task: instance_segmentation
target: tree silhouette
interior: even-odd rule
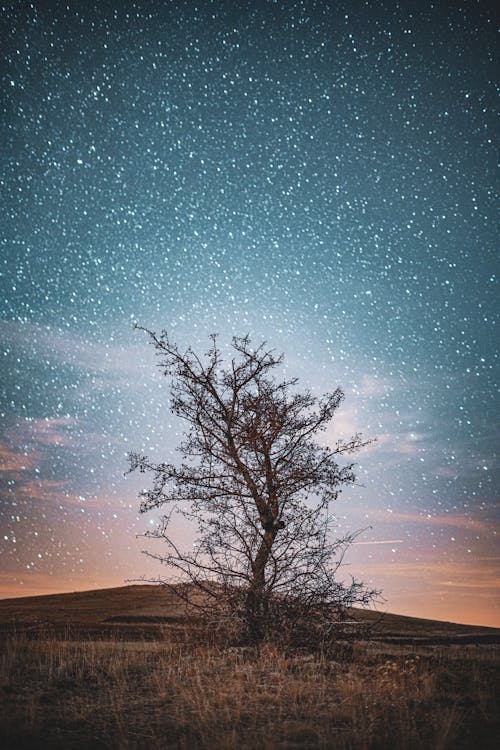
[[[297,380],[278,380],[276,374],[284,359],[262,344],[254,349],[248,337],[232,339],[232,358],[225,364],[216,336],[212,336],[209,351],[201,357],[190,349],[183,353],[168,335],[139,327],[147,333],[160,358],[160,368],[172,379],[171,410],[186,422],[187,429],[179,450],[183,460],[179,465],[152,462],[142,454],[130,453],[130,469],[152,474],[152,487],[141,493],[141,513],[165,506],[169,509],[156,529],[145,534],[166,541],[165,554],[147,553],[169,566],[171,584],[177,592],[220,619],[224,614],[239,624],[249,642],[259,643],[274,630],[297,627],[302,623],[332,623],[352,604],[368,605],[376,593],[353,579],[347,584],[335,578],[345,552],[357,534],[335,538],[330,507],[343,486],[355,482],[353,463],[341,466],[337,460],[369,443],[357,435],[330,448],[314,440],[332,420],[344,396],[339,388],[319,399],[297,389]],[[196,523],[197,539],[192,549],[185,550],[169,534],[170,521],[178,513]]]

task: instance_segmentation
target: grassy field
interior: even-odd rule
[[[101,748],[158,750],[162,748],[222,750],[334,748],[338,749],[403,750],[412,748],[424,750],[485,750],[496,747],[500,730],[500,709],[496,682],[500,648],[484,629],[467,629],[487,638],[473,646],[455,640],[466,633],[442,623],[431,623],[415,632],[404,618],[388,621],[375,637],[357,641],[348,656],[341,650],[328,658],[300,650],[285,652],[267,644],[259,650],[207,644],[200,633],[179,622],[180,613],[168,608],[155,612],[142,586],[126,593],[104,596],[109,608],[103,613],[96,604],[96,593],[41,598],[31,609],[29,599],[0,602],[0,623],[4,628],[0,652],[0,747],[17,749]],[[455,637],[445,646],[439,639],[449,630]],[[134,621],[127,626],[125,608]],[[164,619],[152,625],[153,617]],[[399,638],[394,630],[399,620]]]

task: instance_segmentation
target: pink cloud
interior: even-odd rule
[[[412,512],[401,512],[372,509],[369,514],[370,520],[377,518],[390,523],[407,524],[417,524],[425,526],[437,526],[441,528],[449,527],[485,533],[500,533],[500,524],[493,521],[480,519],[471,515],[442,513],[437,515]]]
[[[70,505],[99,505],[101,501],[97,498],[87,498],[67,490],[64,481],[54,480],[33,480],[23,484],[19,489],[19,494],[28,499],[59,504]]]
[[[47,445],[69,445],[73,443],[73,439],[67,429],[76,424],[76,419],[69,417],[54,417],[43,419],[30,421],[29,429],[35,442]]]
[[[15,445],[24,444],[35,444],[39,446],[56,445],[60,446],[65,445],[70,445],[74,443],[74,438],[69,430],[77,424],[77,420],[69,416],[62,417],[49,417],[41,419],[26,418],[7,431],[6,435],[10,443]]]
[[[4,444],[0,444],[0,471],[8,473],[19,473],[32,470],[37,464],[39,460],[39,452],[32,450],[27,453],[23,451],[17,451],[13,450]]]

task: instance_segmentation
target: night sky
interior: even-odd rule
[[[168,412],[168,384],[145,337],[133,324],[167,330],[181,346],[207,350],[209,333],[219,332],[222,345],[244,333],[285,353],[287,372],[318,395],[341,385],[347,397],[325,440],[359,431],[378,440],[357,456],[359,485],[344,490],[336,504],[339,532],[367,528],[348,556],[346,570],[385,592],[384,609],[405,614],[500,626],[499,567],[499,309],[496,192],[496,21],[487,2],[229,1],[167,2],[24,2],[1,3],[0,254],[1,288],[0,597],[123,585],[125,580],[162,575],[162,567],[140,554],[148,540],[135,538],[159,517],[137,515],[142,476],[126,475],[128,450],[146,451],[154,460],[171,459],[182,430]]]

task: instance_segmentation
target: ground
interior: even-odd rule
[[[355,638],[325,652],[310,653],[304,648],[283,649],[268,643],[256,650],[213,639],[190,619],[172,593],[158,587],[143,585],[95,591],[0,601],[0,630],[4,632],[0,649],[0,746],[18,750],[110,748],[118,750],[197,750],[229,749],[305,750],[309,748],[345,750],[439,749],[462,750],[495,748],[500,729],[496,676],[500,659],[500,631],[389,615],[353,612],[351,617],[363,623]]]

